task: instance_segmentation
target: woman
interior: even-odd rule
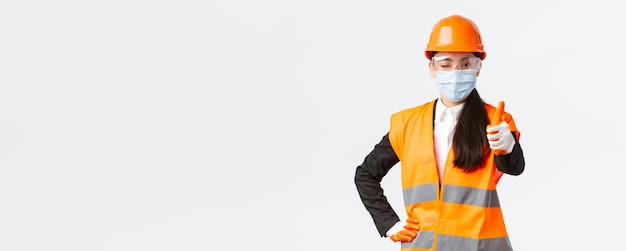
[[[355,183],[362,202],[370,214],[381,236],[388,237],[395,242],[401,242],[401,250],[435,250],[439,251],[460,250],[512,250],[500,208],[496,187],[501,174],[520,175],[524,170],[525,163],[522,149],[519,143],[520,134],[511,115],[483,101],[475,88],[476,80],[486,55],[478,28],[472,20],[459,15],[452,15],[438,21],[432,30],[425,54],[429,62],[430,76],[434,78],[440,92],[439,97],[424,104],[397,112],[391,116],[390,129],[356,169]],[[397,162],[401,164],[401,175],[405,208],[408,219],[403,223],[385,198],[380,181]]]

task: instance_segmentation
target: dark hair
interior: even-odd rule
[[[482,165],[486,157],[490,152],[486,136],[486,127],[489,123],[487,113],[482,99],[475,88],[466,99],[464,107],[461,112],[455,131],[453,138],[453,150],[456,157],[454,161],[455,166],[462,168],[466,172],[470,172],[475,170]]]

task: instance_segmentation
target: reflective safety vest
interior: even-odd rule
[[[493,153],[486,157],[483,165],[473,172],[467,173],[460,168],[454,167],[453,161],[455,157],[452,147],[447,157],[442,180],[439,180],[434,149],[433,117],[435,100],[419,106],[403,110],[392,115],[389,136],[390,143],[400,160],[404,202],[407,216],[419,220],[420,230],[417,237],[411,242],[401,242],[401,251],[422,251],[426,250],[447,251],[508,251],[512,250],[506,229],[496,190],[496,170]],[[511,131],[517,132],[514,121],[510,114],[504,112],[503,118],[509,125]],[[496,107],[485,103],[488,119],[495,112]]]

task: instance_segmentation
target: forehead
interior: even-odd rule
[[[447,57],[453,59],[459,59],[467,57],[474,57],[474,54],[470,52],[438,52],[433,55],[433,56],[440,57]]]

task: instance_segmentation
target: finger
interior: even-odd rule
[[[501,144],[498,142],[493,142],[495,143],[490,142],[490,148],[493,150],[502,150],[503,148],[502,144]]]
[[[488,140],[491,141],[498,141],[501,137],[502,139],[502,135],[499,133],[489,133],[486,135]]]
[[[392,235],[391,237],[390,235],[390,239],[394,242],[398,242],[399,241],[396,237],[396,235]]]
[[[410,223],[406,225],[405,224],[404,228],[410,230],[417,231],[421,230],[420,229],[419,225],[411,223]]]
[[[504,121],[502,121],[502,122],[496,125],[491,125],[487,126],[486,131],[488,133],[496,133],[500,131],[506,131],[508,127],[508,123]]]
[[[392,241],[396,242],[400,241],[404,242],[408,242],[412,241],[413,238],[412,238],[408,236],[400,235],[402,234],[398,233],[394,235],[393,235],[390,237]]]
[[[390,238],[393,242],[397,242],[398,240],[395,235],[391,235],[393,236],[390,236]]]
[[[494,141],[500,138],[498,136],[496,133],[489,133],[486,135],[488,140],[490,141]]]
[[[493,149],[493,148],[497,148],[501,142],[501,138],[497,135],[488,135],[488,142],[489,146]]]
[[[418,224],[419,222],[417,219],[413,218],[408,218],[407,220],[407,224],[408,223]]]
[[[399,237],[400,236],[406,237],[410,239],[409,241],[413,239],[413,238],[417,236],[417,231],[405,230],[403,230],[398,233]]]
[[[486,131],[489,135],[490,134],[496,133],[501,130],[502,127],[499,125],[489,125],[491,126],[487,126]]]
[[[500,101],[497,106],[496,110],[491,119],[491,125],[495,125],[499,124],[502,120],[502,115],[503,115],[505,103],[502,101]]]
[[[411,242],[412,240],[412,238],[405,236],[400,236],[399,238],[398,236],[398,241],[405,242]]]

